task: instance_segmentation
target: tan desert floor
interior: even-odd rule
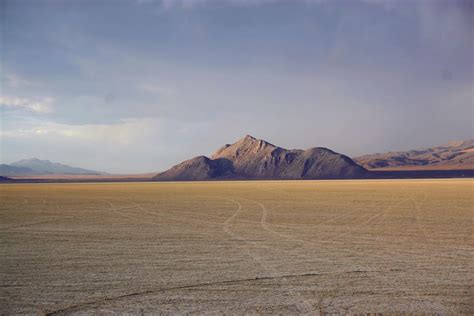
[[[474,313],[473,288],[474,262],[473,222],[474,216],[474,180],[392,180],[388,181],[292,181],[168,183],[46,184],[0,185],[0,314],[34,313],[81,314],[111,314],[120,313],[143,314],[230,314],[411,313],[470,314]]]

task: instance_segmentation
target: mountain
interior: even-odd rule
[[[353,158],[357,163],[368,169],[425,169],[430,170],[441,169],[474,169],[474,139],[460,141],[454,141],[444,145],[433,147],[407,151],[379,153]]]
[[[157,175],[152,179],[161,181],[200,180],[225,179],[325,179],[362,178],[367,176],[367,171],[356,163],[350,158],[325,148],[312,148],[305,150],[288,150],[248,135],[233,144],[227,144],[214,153],[211,157],[199,156],[183,162],[162,173]]]
[[[97,171],[84,169],[70,166],[58,163],[55,163],[48,160],[42,160],[35,158],[25,159],[13,163],[8,165],[4,164],[0,165],[0,175],[9,176],[19,175],[56,174],[96,174],[98,175],[103,173]]]
[[[8,176],[23,175],[33,174],[36,173],[32,169],[24,167],[17,167],[6,164],[0,164],[0,175],[4,176]]]
[[[0,176],[0,182],[12,181],[12,179],[2,176]]]

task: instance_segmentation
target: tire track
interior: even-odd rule
[[[56,219],[41,221],[29,223],[22,224],[10,226],[8,227],[3,227],[0,229],[13,229],[25,227],[39,225],[47,223],[57,222],[64,219],[72,219],[70,218],[64,218],[62,219]]]
[[[271,274],[279,273],[275,269],[269,266],[261,256],[252,251],[250,246],[260,248],[271,249],[270,247],[263,245],[257,243],[257,242],[249,240],[233,232],[230,228],[231,223],[240,213],[243,207],[241,203],[232,199],[228,198],[221,198],[233,203],[238,207],[231,216],[226,219],[222,225],[223,231],[230,236],[235,239],[245,243],[245,250],[248,256],[263,268],[267,272]],[[313,310],[312,305],[308,302],[307,302],[302,298],[295,304],[301,313],[307,313]],[[290,287],[288,291],[292,296],[300,296],[299,294],[294,292]],[[142,211],[148,212],[139,204],[133,203]],[[288,281],[284,278],[282,278],[286,284]],[[183,222],[189,222],[187,219]],[[204,221],[204,223],[209,224],[209,223]]]
[[[409,197],[414,206],[413,212],[417,229],[421,232],[423,236],[426,241],[431,241],[431,239],[429,235],[424,226],[420,224],[420,220],[421,206],[426,201],[427,197],[426,194],[420,204],[412,197]]]
[[[233,237],[246,242],[248,244],[255,245],[255,242],[250,242],[241,236],[234,233],[230,230],[230,224],[240,213],[242,209],[242,205],[240,202],[230,199],[228,200],[235,203],[238,207],[236,211],[224,222],[223,226],[223,230],[228,234]],[[314,311],[312,304],[307,300],[302,297],[299,293],[295,293],[291,287],[287,287],[288,293],[293,297],[299,297],[295,303],[296,306],[300,313],[306,314]],[[251,252],[249,247],[247,247],[247,253],[256,261],[266,270],[270,270],[274,274],[276,270],[265,263],[262,258],[255,254]],[[266,216],[266,210],[262,210],[262,215],[261,222],[265,220]],[[288,285],[288,281],[283,276],[282,281]]]
[[[318,243],[326,243],[338,245],[343,245],[344,243],[342,241],[326,240],[319,239],[317,243],[312,242],[305,240],[300,239],[284,234],[278,232],[269,227],[266,219],[268,211],[264,205],[254,200],[248,200],[253,202],[259,206],[263,210],[264,214],[260,223],[263,229],[264,229],[272,234],[288,240],[295,241],[300,243],[309,245],[314,246],[322,246]],[[391,205],[385,209],[374,215],[369,217],[367,220],[355,226],[355,227],[359,227],[367,224],[375,219],[380,216],[384,212],[388,211],[397,205],[402,203],[407,200],[404,200],[397,203]],[[332,239],[343,237],[353,232],[354,231],[348,231],[350,232],[341,233],[332,238]],[[316,225],[311,228],[316,227],[320,225],[320,224]]]
[[[318,227],[340,218],[344,218],[348,216],[357,212],[357,209],[352,211],[332,216],[331,217],[315,225],[310,226],[306,224],[292,224],[270,223],[266,222],[266,224],[271,226],[278,227],[283,227],[298,231],[304,231],[308,230],[313,231],[315,227]],[[240,222],[253,224],[260,225],[260,221],[254,221],[242,219],[239,219]],[[220,196],[204,196],[210,198],[217,198],[225,200],[228,200],[228,198]],[[245,198],[239,197],[235,197],[237,198],[255,203],[257,201]],[[221,217],[209,215],[204,215],[210,217],[221,218]],[[360,217],[360,218],[364,218],[369,216],[371,216],[367,214]],[[186,213],[189,214],[191,213]]]
[[[349,231],[345,231],[347,232],[339,234],[334,238],[338,238],[346,236],[354,232],[354,227],[356,228],[361,227],[366,225],[385,214],[391,210],[395,207],[404,203],[407,202],[407,198],[399,201],[394,204],[389,205],[389,206],[378,213],[374,215],[369,217],[368,219],[363,222],[357,225],[351,227],[353,228]]]
[[[295,304],[301,314],[313,314],[316,310],[310,300],[303,298],[300,294],[295,292],[289,285],[288,290],[287,290],[292,297],[300,297]],[[223,197],[219,197],[219,198],[230,201],[238,205],[238,209],[224,222],[224,229],[234,238],[247,241],[239,235],[237,235],[229,230],[229,223],[238,216],[242,209],[242,204],[235,200]],[[259,222],[260,226],[266,230],[270,230],[271,233],[278,233],[267,227],[268,223],[267,221],[268,211],[265,206],[257,201],[240,197],[237,198],[249,201],[258,205],[262,211],[262,215]],[[265,269],[275,272],[276,270],[270,267],[262,261],[261,257],[254,254],[247,247],[247,251],[253,260],[264,266]],[[250,243],[254,246],[267,249],[274,250],[273,247],[269,247],[264,245],[248,241]],[[322,258],[313,258],[311,259],[327,263],[333,263],[333,260]],[[320,304],[321,300],[313,300],[317,306],[317,310],[321,311],[323,308]],[[337,215],[327,221],[343,216],[344,215]],[[289,284],[285,279],[285,283]]]
[[[300,239],[295,239],[291,237],[277,232],[267,226],[267,221],[268,211],[266,207],[262,203],[253,200],[253,202],[257,204],[262,210],[262,215],[260,223],[262,228],[267,231],[278,236],[287,240],[292,240],[300,242],[307,244],[306,241],[298,240]],[[297,306],[300,311],[305,314],[316,311],[310,302],[304,298],[298,293],[296,294],[302,299],[298,302]],[[323,308],[321,304],[321,300],[316,300],[317,306],[318,311],[324,312]],[[323,261],[331,263],[333,262],[332,260],[320,258],[317,258],[318,261]],[[290,293],[295,296],[293,289],[290,288]],[[308,243],[314,246],[314,243]],[[339,286],[337,286],[336,291]]]
[[[164,288],[143,290],[143,291],[134,292],[112,297],[107,297],[97,300],[68,306],[60,309],[50,310],[45,313],[46,316],[61,315],[88,307],[93,307],[97,305],[103,305],[103,304],[133,297],[154,294],[162,292],[178,290],[183,290],[209,286],[230,285],[248,282],[270,281],[274,280],[307,277],[314,277],[330,275],[348,274],[357,273],[377,273],[382,271],[368,271],[355,270],[351,271],[332,272],[322,273],[311,273],[297,274],[279,275],[256,277],[240,279],[226,280],[185,285]]]

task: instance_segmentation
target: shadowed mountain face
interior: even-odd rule
[[[334,152],[325,148],[313,148],[306,150],[287,150],[248,135],[235,143],[225,145],[210,157],[201,156],[185,161],[154,177],[153,180],[199,180],[222,179],[327,179],[360,178],[367,176],[366,170],[355,163],[348,157]]]
[[[216,159],[214,160],[204,156],[200,156],[187,160],[156,176],[152,179],[158,180],[179,181],[204,180],[219,178],[229,178],[233,176],[232,167],[230,162],[223,159]]]
[[[353,159],[358,163],[366,168],[371,169],[389,168],[392,169],[435,169],[474,169],[474,139],[451,142],[445,145],[403,152],[396,152],[380,153],[358,157]]]
[[[0,165],[0,175],[8,176],[50,174],[94,174],[98,175],[103,173],[97,171],[84,169],[70,166],[58,163],[55,163],[48,160],[42,160],[35,158],[25,159],[13,163],[8,165],[4,164]]]

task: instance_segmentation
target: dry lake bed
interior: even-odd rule
[[[474,180],[452,180],[288,181],[162,183],[32,184],[0,184],[0,314],[203,314],[302,314],[393,313],[474,314],[474,224]]]

